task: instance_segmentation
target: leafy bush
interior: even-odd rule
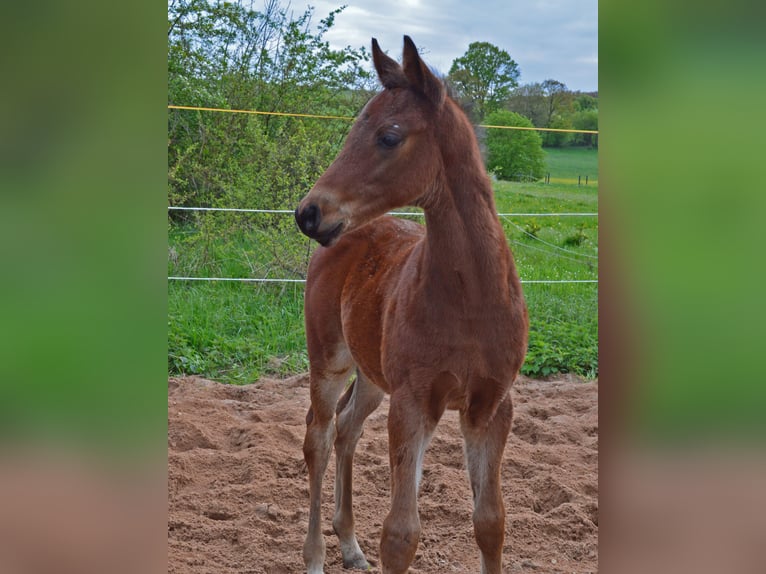
[[[582,130],[589,130],[598,131],[598,110],[591,109],[575,113],[572,119],[572,123],[575,129]],[[598,147],[598,134],[577,133],[573,139],[574,145],[583,145],[589,147]]]
[[[494,128],[488,128],[486,138],[487,156],[487,169],[496,174],[499,179],[510,180],[537,180],[542,178],[545,172],[545,157],[543,149],[541,136],[536,132],[531,130],[513,130]],[[505,110],[501,110],[489,114],[484,121],[487,125],[506,126],[533,127],[531,121],[522,115]]]
[[[324,37],[343,8],[333,11],[317,25],[312,24],[313,7],[296,15],[284,0],[267,0],[261,12],[243,3],[214,2],[210,0],[179,0],[168,5],[168,99],[171,104],[266,112],[287,112],[352,117],[368,97],[372,79],[366,68],[369,55],[365,48],[332,50]],[[318,119],[173,109],[168,112],[168,198],[171,206],[277,209],[292,209],[336,156],[352,123],[345,119]],[[289,268],[302,268],[306,249],[293,246],[289,239],[296,229],[293,218],[264,216],[256,218],[225,217],[175,210],[168,212],[172,224],[192,225],[208,238],[226,238],[242,228],[254,228],[284,240],[275,242],[282,262]]]
[[[572,373],[588,378],[595,378],[598,373],[598,343],[590,326],[575,323],[540,320],[532,323],[530,327],[528,350],[521,372],[525,375],[533,377],[544,377],[561,373]]]
[[[573,134],[568,132],[547,132],[542,132],[543,144],[546,147],[562,147],[570,143]],[[557,116],[550,123],[549,128],[558,129],[573,129],[572,123],[569,117]]]
[[[566,237],[563,242],[563,246],[578,246],[582,244],[588,237],[585,232],[582,225],[577,228],[575,233]]]
[[[297,16],[279,0],[268,0],[261,13],[238,3],[219,3],[208,0],[180,0],[168,6],[168,101],[173,104],[231,109],[352,116],[366,98],[371,76],[365,67],[369,56],[365,48],[332,50],[324,37],[342,8],[332,12],[312,31],[313,7]],[[292,206],[334,158],[351,123],[345,120],[321,121],[279,116],[219,113],[173,109],[168,115],[168,180],[171,205],[250,207],[263,202],[270,208]]]
[[[528,234],[536,238],[538,233],[541,229],[541,226],[536,219],[532,218],[528,222],[525,226],[524,229]]]

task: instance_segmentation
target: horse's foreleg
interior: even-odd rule
[[[418,409],[407,388],[392,393],[388,424],[392,495],[391,509],[383,524],[380,551],[383,574],[404,574],[413,560],[418,546],[421,528],[417,507],[417,493],[422,471],[423,457],[436,423],[430,420]]]
[[[359,546],[355,535],[352,505],[352,466],[354,454],[365,420],[380,404],[384,395],[383,391],[368,381],[357,370],[357,377],[352,386],[340,402],[336,420],[337,436],[335,442],[336,460],[335,507],[333,527],[339,538],[344,568],[368,569],[369,565]]]
[[[325,473],[332,448],[335,432],[333,421],[337,401],[345,386],[351,371],[350,370],[327,377],[316,375],[313,371],[310,379],[311,407],[307,416],[307,428],[303,447],[304,457],[307,464],[309,477],[309,492],[310,498],[308,531],[303,550],[303,558],[309,574],[322,574],[326,548],[321,529],[321,498],[323,477]]]
[[[500,474],[504,449],[511,426],[512,414],[510,393],[502,401],[493,417],[489,420],[481,416],[476,420],[461,412],[461,426],[464,436],[466,461],[473,494],[474,506],[473,518],[475,538],[481,552],[481,574],[501,574],[502,553],[505,529],[505,511],[502,495]]]

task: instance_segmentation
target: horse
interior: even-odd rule
[[[511,387],[522,365],[527,346],[528,316],[516,267],[496,210],[490,179],[486,173],[472,124],[435,74],[423,63],[411,38],[405,35],[401,65],[383,53],[376,39],[372,39],[373,62],[383,89],[359,112],[339,154],[298,205],[294,215],[301,232],[320,244],[310,259],[305,292],[305,322],[310,371],[310,402],[303,451],[309,478],[309,522],[302,555],[309,574],[323,573],[326,548],[321,529],[321,489],[333,444],[336,454],[335,510],[333,522],[346,568],[370,568],[355,536],[352,506],[352,461],[365,419],[379,406],[386,392],[390,397],[388,428],[392,503],[383,524],[379,550],[384,574],[405,573],[416,555],[421,528],[416,501],[426,448],[445,409],[458,410],[474,509],[472,518],[483,574],[500,573],[506,520],[499,472],[512,418]],[[386,215],[391,209],[409,205],[423,208],[426,226]]]

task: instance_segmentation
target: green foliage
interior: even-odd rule
[[[545,377],[561,373],[572,373],[589,378],[596,378],[598,371],[598,345],[597,336],[589,325],[567,322],[542,320],[531,326],[529,335],[528,350],[521,372],[526,375],[534,377]]]
[[[578,111],[597,110],[598,108],[598,103],[597,99],[590,95],[581,93],[575,97],[574,104],[574,111],[580,112]]]
[[[539,127],[546,127],[547,115],[547,98],[542,83],[530,83],[519,86],[512,91],[505,103],[505,109],[509,110],[524,116],[530,119],[534,126]]]
[[[583,227],[579,227],[574,234],[568,236],[564,239],[563,244],[565,246],[579,246],[588,238],[584,231]]]
[[[497,110],[508,96],[511,89],[517,85],[520,72],[518,65],[507,52],[487,42],[472,42],[464,55],[454,60],[449,72],[448,79],[456,91],[459,97],[472,103],[473,107],[474,119],[479,120],[487,114]]]
[[[546,147],[554,147],[559,148],[569,144],[572,138],[573,134],[568,132],[541,132],[542,136],[543,144]],[[553,118],[547,127],[555,129],[573,129],[570,117],[568,116],[558,116]]]
[[[267,0],[261,12],[250,9],[241,3],[224,3],[201,0],[179,0],[168,6],[168,100],[173,104],[269,112],[290,112],[352,117],[367,98],[372,79],[364,64],[370,59],[365,48],[332,51],[324,38],[342,9],[335,10],[312,28],[313,7],[294,17],[289,5],[282,5],[280,0]],[[281,116],[170,110],[168,118],[168,197],[170,206],[182,206],[291,209],[334,159],[351,124],[348,120],[325,120]],[[173,211],[169,215],[174,222],[196,224],[208,235],[229,235],[241,221]],[[287,231],[293,223],[283,218],[263,218],[252,224],[270,232]],[[285,266],[297,266],[302,252],[279,246]]]
[[[524,227],[524,229],[530,236],[537,237],[537,233],[542,229],[536,218],[531,218]]]
[[[542,178],[545,172],[545,157],[542,147],[542,138],[537,132],[529,130],[511,130],[492,128],[488,128],[486,138],[487,154],[487,169],[496,174],[498,178],[507,180],[516,179],[536,180]],[[513,112],[499,110],[487,116],[486,121],[487,125],[532,127],[531,122],[526,118]]]
[[[551,125],[555,117],[570,115],[573,109],[573,95],[562,82],[552,79],[548,79],[541,83],[545,97],[546,111],[545,123],[543,127],[554,127]]]
[[[339,10],[332,12],[314,31],[310,27],[312,8],[296,18],[276,0],[269,0],[261,13],[247,9],[241,4],[208,2],[203,0],[180,0],[169,7],[168,100],[173,104],[273,112],[289,112],[352,116],[367,96],[362,88],[368,85],[370,74],[361,66],[369,59],[365,49],[332,51],[323,37],[332,25]],[[170,198],[211,206],[245,184],[257,184],[249,192],[260,191],[265,183],[278,196],[293,186],[293,191],[316,177],[334,156],[349,126],[347,121],[305,123],[294,118],[172,110],[169,114],[168,154]],[[305,157],[287,173],[270,174],[270,170],[298,150],[304,150]],[[325,142],[312,149],[308,142]]]
[[[511,92],[505,103],[505,108],[529,118],[534,126],[561,129],[580,129],[597,130],[598,100],[589,94],[569,91],[563,83],[550,79],[540,83],[532,83],[519,86]],[[559,148],[570,145],[597,147],[597,137],[593,134],[574,134],[562,132],[542,132],[543,146]]]
[[[598,130],[598,110],[586,110],[574,114],[572,121],[574,128],[580,130]],[[573,141],[577,145],[583,145],[589,147],[598,147],[598,134],[576,133]]]

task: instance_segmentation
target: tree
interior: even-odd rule
[[[586,110],[574,114],[572,121],[574,128],[580,130],[598,130],[598,114],[597,110]],[[598,147],[598,138],[597,134],[581,133],[577,133],[574,142],[577,145],[582,145],[590,147]]]
[[[575,94],[568,90],[565,84],[553,79],[548,79],[543,82],[526,84],[515,89],[511,92],[506,103],[506,108],[529,118],[536,127],[555,127],[554,123],[566,122],[574,111],[573,104]]]
[[[569,115],[572,111],[573,94],[569,91],[564,83],[552,79],[548,79],[541,83],[546,100],[546,119],[545,124],[541,127],[552,127],[552,122],[555,116]]]
[[[529,118],[535,127],[546,127],[545,123],[547,115],[547,109],[545,92],[541,83],[530,83],[519,86],[512,91],[505,105],[509,111],[515,112]]]
[[[568,144],[572,138],[572,133],[566,132],[553,132],[547,131],[542,133],[543,145],[546,147],[562,147]],[[571,121],[571,116],[555,116],[547,127],[555,129],[573,129],[573,125]]]
[[[517,64],[507,52],[487,42],[474,42],[469,45],[468,49],[464,55],[454,60],[449,72],[448,79],[457,91],[459,97],[466,99],[473,104],[474,112],[478,119],[500,108],[502,102],[506,100],[512,88],[518,85],[520,71]]]
[[[507,180],[530,178],[534,180],[542,178],[545,171],[545,158],[543,150],[541,137],[537,132],[530,130],[516,130],[496,128],[488,128],[486,143],[488,155],[487,164],[488,170],[494,172],[498,178]],[[498,110],[488,115],[485,121],[488,125],[507,126],[533,127],[529,119],[519,114],[504,110]]]
[[[588,94],[584,93],[576,93],[575,96],[574,107],[575,111],[582,111],[593,110],[598,108],[598,100],[594,97]]]

